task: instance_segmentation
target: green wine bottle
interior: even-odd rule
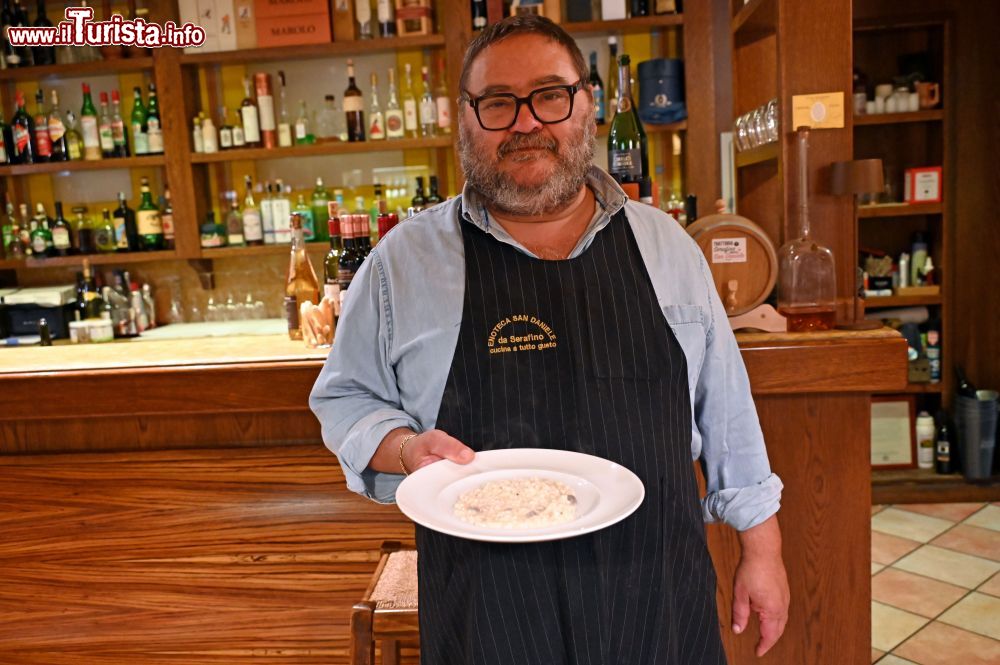
[[[164,233],[159,209],[153,201],[147,177],[142,177],[141,182],[141,200],[136,213],[136,224],[142,249],[149,251],[162,250],[164,245]]]
[[[132,141],[133,151],[135,155],[144,155],[149,153],[149,147],[147,117],[147,113],[142,100],[142,92],[140,87],[136,86],[134,89],[134,98],[130,122],[130,126],[132,134]]]
[[[83,102],[80,114],[80,120],[84,150],[84,159],[90,161],[102,160],[102,154],[99,130],[99,117],[91,96],[90,85],[83,83]]]
[[[640,120],[631,94],[630,59],[627,54],[619,55],[618,90],[618,104],[608,137],[608,170],[618,183],[641,183],[649,177],[648,156],[648,140]]]

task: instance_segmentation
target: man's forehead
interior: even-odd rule
[[[470,67],[468,82],[471,89],[489,88],[494,91],[575,82],[578,77],[572,58],[564,46],[542,35],[527,34],[513,36],[489,46],[477,55]],[[542,43],[529,45],[523,42],[529,39]]]

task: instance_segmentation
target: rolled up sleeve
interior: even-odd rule
[[[711,319],[706,341],[706,351],[696,387],[694,411],[695,421],[702,439],[701,462],[706,478],[707,494],[702,503],[705,522],[723,522],[741,531],[760,524],[779,510],[783,485],[777,475],[771,472],[763,436],[751,394],[749,380],[736,339],[729,325],[727,315],[715,290],[707,264],[702,259],[702,270],[708,283],[711,302]]]
[[[392,314],[389,307],[388,286],[379,256],[374,250],[352,281],[338,326],[336,341],[310,395],[310,407],[320,422],[324,444],[338,457],[346,477],[348,488],[380,503],[391,503],[403,476],[372,471],[368,466],[380,443],[389,432],[400,427],[419,429],[417,420],[403,410],[394,371],[389,359],[392,336]]]

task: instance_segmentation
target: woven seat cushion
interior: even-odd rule
[[[387,609],[401,610],[406,609],[417,610],[417,553],[414,549],[389,553],[388,559],[380,577],[372,593],[371,599],[376,605],[376,610]]]

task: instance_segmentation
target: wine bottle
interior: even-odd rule
[[[7,27],[14,25],[14,15],[11,9],[9,0],[3,0],[2,9],[0,12],[0,39],[2,39],[4,61],[8,68],[16,68],[21,66],[20,52],[10,43],[8,36]]]
[[[597,71],[597,52],[593,50],[590,54],[590,69],[589,82],[591,86],[594,100],[596,123],[602,126],[606,121],[606,109],[604,95],[604,85]]]
[[[95,229],[92,222],[86,216],[87,208],[80,206],[72,208],[72,212],[76,215],[75,223],[76,243],[77,250],[79,254],[92,254],[97,252],[97,248],[95,234]]]
[[[336,210],[331,210],[332,204],[328,209],[328,220],[327,225],[330,241],[330,249],[324,260],[324,297],[332,301],[335,317],[339,315],[340,295],[340,286],[338,277],[340,261],[343,251],[343,243],[341,235],[341,226]]]
[[[311,195],[311,199],[310,203],[313,217],[316,241],[325,241],[329,239],[327,234],[329,214],[328,210],[329,206],[330,196],[328,191],[325,187],[322,178],[317,177],[316,181],[316,185]]]
[[[937,416],[937,420],[935,454],[935,469],[937,474],[949,474],[953,472],[951,448],[952,450],[952,439],[947,422],[947,414],[942,409]]]
[[[142,100],[142,92],[140,86],[134,86],[133,104],[130,121],[130,125],[134,155],[138,156],[148,154],[149,150],[149,144],[147,131],[146,114],[146,110]]]
[[[426,198],[426,205],[429,207],[440,203],[444,200],[440,195],[438,190],[439,186],[437,175],[431,175],[429,179],[429,192]]]
[[[72,111],[67,111],[66,115],[68,124],[65,132],[67,151],[70,160],[74,161],[83,159],[83,145],[82,138],[79,131],[78,132],[76,117]]]
[[[99,97],[100,101],[100,111],[98,131],[102,155],[102,158],[110,158],[114,157],[113,123],[109,108],[108,94],[105,92],[101,92]]]
[[[303,219],[301,214],[293,213],[290,222],[292,232],[290,261],[286,279],[284,304],[288,326],[289,337],[294,340],[301,340],[303,336],[301,327],[299,314],[302,304],[308,300],[314,304],[319,302],[319,282],[308,256],[303,233]]]
[[[52,222],[51,227],[51,231],[54,253],[59,256],[66,256],[72,253],[74,244],[72,229],[63,214],[63,207],[61,201],[55,201],[55,217]]]
[[[138,231],[135,218],[135,212],[127,205],[125,192],[118,192],[119,205],[113,214],[115,234],[116,250],[122,252],[138,251],[141,249]]]
[[[2,107],[0,110],[0,164],[7,164],[11,163],[13,154],[13,141],[11,127],[6,123]]]
[[[377,74],[372,71],[371,78],[371,99],[368,136],[369,140],[382,140],[386,138],[385,127],[385,121],[378,98],[377,81]]]
[[[39,258],[44,257],[50,257],[55,255],[53,239],[52,234],[49,228],[48,218],[44,210],[43,204],[38,203],[36,209],[36,216],[30,220],[29,225],[30,229],[30,240],[32,251],[32,255]]]
[[[288,244],[291,240],[291,229],[290,225],[291,209],[291,203],[288,198],[286,190],[282,180],[278,179],[276,182],[274,198],[272,200],[272,219],[274,227],[275,238],[275,242],[279,244]]]
[[[412,79],[411,65],[407,62],[404,66],[404,78],[401,92],[403,101],[404,121],[404,127],[406,135],[411,138],[418,138],[420,132],[417,109],[417,102],[413,88]]]
[[[241,103],[240,110],[244,134],[244,138],[248,147],[259,147],[261,143],[261,139],[258,108],[252,96],[250,79],[246,76],[243,81],[245,96]]]
[[[254,76],[254,83],[257,100],[257,106],[259,118],[259,130],[263,147],[270,149],[277,146],[277,132],[274,108],[274,103],[271,76],[265,72],[256,72]]]
[[[403,138],[405,136],[404,119],[404,113],[400,106],[397,95],[397,91],[395,81],[395,69],[391,66],[388,71],[389,89],[389,99],[386,107],[385,118],[386,137],[389,139]]]
[[[163,154],[164,148],[161,121],[155,84],[151,82],[148,85],[148,104],[146,114],[147,145],[149,154]]]
[[[25,109],[25,101],[23,92],[18,89],[15,93],[16,110],[12,120],[12,133],[14,152],[12,162],[16,164],[35,164],[34,125],[34,121]]]
[[[102,159],[102,155],[99,131],[99,121],[96,108],[93,103],[89,84],[82,84],[83,92],[83,101],[80,114],[80,119],[84,151],[84,159],[90,161],[97,161]]]
[[[347,64],[349,82],[344,94],[344,104],[348,133],[348,141],[353,142],[365,141],[365,124],[362,93],[356,84],[353,60],[348,59]]]
[[[55,48],[52,46],[36,46],[31,49],[33,54],[34,64],[37,66],[55,64]],[[38,0],[37,5],[37,14],[33,26],[41,28],[50,28],[54,26],[47,16],[44,0]]]
[[[487,5],[486,0],[472,0],[472,26],[474,31],[479,31],[483,29],[487,26]]]
[[[649,176],[648,161],[648,141],[640,120],[631,95],[630,60],[628,55],[624,54],[619,57],[619,96],[616,112],[612,122],[608,138],[608,172],[620,183],[640,183]]]
[[[12,14],[12,25],[16,27],[30,27],[30,21],[27,12],[18,0],[15,0],[15,5]],[[34,55],[30,46],[23,46],[15,47],[19,56],[19,67],[29,67],[34,65]]]
[[[261,215],[261,220],[265,244],[276,244],[276,239],[274,221],[274,210],[272,192],[273,191],[271,183],[267,183],[264,188],[260,205]]]
[[[355,17],[358,23],[358,39],[371,39],[374,37],[371,23],[371,7],[370,0],[355,0]]]
[[[153,201],[148,179],[144,176],[141,180],[141,198],[136,215],[137,232],[139,236],[140,248],[149,251],[163,250],[164,242],[164,232],[159,208]]]
[[[35,157],[37,162],[46,162],[50,161],[52,153],[52,147],[48,123],[48,115],[44,106],[44,96],[43,91],[39,88],[36,93],[36,112],[34,118],[34,132],[36,152]]]
[[[415,194],[411,201],[411,207],[414,208],[417,213],[421,211],[427,206],[427,201],[424,195],[424,178],[419,176],[416,179],[416,183]]]
[[[164,239],[164,248],[170,250],[175,249],[175,229],[170,191],[169,187],[165,187],[161,197],[160,206],[161,212],[160,216]]]
[[[102,219],[96,228],[94,236],[96,248],[99,253],[111,253],[117,250],[116,230],[108,209],[104,208],[102,211]]]
[[[221,119],[219,129],[219,146],[220,150],[227,150],[233,148],[233,126],[228,123],[228,114],[224,106],[220,108],[220,115]]]

